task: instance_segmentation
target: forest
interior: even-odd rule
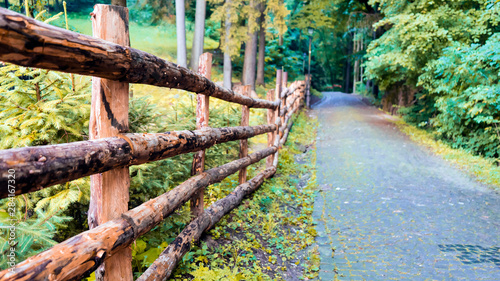
[[[3,0],[3,7],[50,24],[87,35],[92,35],[90,15],[95,4],[121,4],[129,8],[131,46],[193,70],[198,69],[198,57],[205,51],[213,54],[213,80],[229,89],[239,85],[251,85],[253,97],[265,99],[267,89],[274,87],[277,70],[287,71],[289,81],[303,80],[311,73],[311,94],[319,98],[322,91],[336,91],[361,95],[388,113],[401,116],[409,124],[431,133],[434,138],[450,146],[484,158],[498,166],[500,153],[500,0],[413,1],[395,0],[145,0],[116,1],[80,0]],[[91,110],[91,77],[19,66],[0,62],[0,150],[89,140],[89,118]],[[294,215],[287,219],[271,216],[267,209],[277,211],[291,198],[310,202],[312,190],[297,194],[287,188],[297,180],[280,178],[264,186],[269,193],[260,194],[236,216],[211,230],[213,239],[229,236],[227,228],[236,229],[242,219],[250,215],[255,221],[252,227],[263,227],[275,250],[266,256],[266,265],[260,264],[248,247],[261,247],[266,251],[264,245],[253,245],[249,237],[217,251],[208,248],[206,244],[195,245],[176,270],[175,277],[202,280],[199,276],[225,274],[241,281],[241,276],[254,276],[256,280],[274,279],[281,275],[274,273],[279,263],[285,272],[287,258],[295,261],[294,253],[311,245],[315,235],[314,223],[306,217],[312,212],[305,204],[297,203]],[[86,177],[35,192],[15,197],[18,243],[16,253],[20,262],[89,228],[87,219],[90,196],[90,179]],[[160,132],[196,129],[196,95],[179,90],[132,84],[130,90],[129,132]],[[130,167],[130,209],[173,188],[190,177],[193,152],[159,161]],[[184,206],[149,233],[137,240],[132,247],[134,277],[138,277],[190,221],[189,208]],[[241,107],[216,100],[210,104],[210,127],[240,126]],[[207,170],[238,158],[239,142],[227,142],[208,149],[206,159]],[[3,199],[1,209],[0,268],[7,269],[8,227],[11,216],[6,211],[11,201]],[[214,202],[230,193],[237,183],[234,177],[211,186],[205,194],[205,202]],[[308,129],[315,123],[302,114],[295,125],[304,136],[292,136],[307,141]],[[292,151],[298,152],[298,144],[283,154],[286,160],[281,168],[289,172],[300,168],[293,163]],[[299,225],[303,230],[298,238],[276,226],[281,223]],[[266,118],[265,112],[251,109],[250,125],[262,124]],[[303,272],[314,278],[317,267],[308,263]],[[264,145],[265,139],[258,137],[250,141],[250,146]]]

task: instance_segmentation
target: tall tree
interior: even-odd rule
[[[111,0],[111,5],[115,5],[120,6],[127,7],[127,3],[126,0]]]
[[[9,5],[8,0],[4,0],[4,5],[7,10],[9,7]]]
[[[260,26],[259,35],[259,45],[258,47],[259,49],[257,67],[257,73],[256,84],[259,85],[264,85],[265,81],[264,80],[264,73],[265,59],[266,33],[265,16],[266,4],[262,2],[260,11],[261,13],[259,21],[259,28]]]
[[[204,40],[205,26],[206,4],[206,0],[196,0],[195,28],[192,51],[191,62],[191,66],[192,70],[197,71],[198,69],[198,61],[199,57],[203,52]]]
[[[226,0],[226,4],[227,6],[226,11],[225,28],[224,41],[225,39],[224,50],[224,55],[223,78],[223,83],[224,87],[228,89],[232,89],[232,66],[231,55],[229,47],[231,38],[230,36],[232,24],[231,19],[231,10],[230,5],[231,7],[232,1],[230,0]]]
[[[255,89],[256,64],[257,42],[257,30],[258,28],[257,19],[260,15],[256,12],[258,11],[257,6],[257,0],[250,0],[249,6],[253,12],[248,13],[247,30],[248,28],[248,40],[245,44],[245,50],[243,70],[242,77],[242,85],[251,85],[252,89]]]
[[[176,0],[176,19],[177,41],[177,64],[184,67],[187,67],[186,40],[185,19],[185,0]]]

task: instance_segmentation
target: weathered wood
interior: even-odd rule
[[[293,126],[293,120],[290,120],[290,121],[287,125],[284,130],[284,134],[282,139],[280,141],[280,145],[283,146],[286,142],[290,131],[292,126]]]
[[[308,74],[306,76],[306,83],[305,87],[306,87],[305,91],[306,99],[306,107],[309,108],[310,108],[310,92],[311,76],[312,75]]]
[[[210,128],[192,131],[176,131],[152,134],[121,134],[117,137],[63,144],[20,148],[5,150],[0,150],[0,186],[7,186],[8,169],[16,169],[16,187],[15,194],[18,195],[39,190],[46,187],[67,182],[76,179],[98,173],[102,173],[119,167],[142,164],[167,158],[180,154],[196,151],[210,147],[216,144],[247,138],[277,130],[276,125],[263,125],[248,127]],[[8,197],[8,190],[0,187],[0,198]]]
[[[160,255],[155,261],[136,281],[149,281],[166,280],[171,274],[181,259],[189,250],[194,240],[198,241],[204,231],[213,227],[222,217],[240,204],[245,197],[255,191],[265,180],[273,175],[276,171],[276,167],[270,167],[263,171],[249,181],[240,185],[226,197],[217,201],[203,212],[204,213],[198,217],[185,228],[176,238]]]
[[[282,126],[286,126],[286,120],[285,115],[287,114],[287,110],[286,103],[287,97],[285,96],[281,98],[281,102],[280,111],[283,111],[284,114],[282,116],[280,113],[281,124]],[[280,140],[283,136],[283,134],[281,130],[280,129],[279,134]],[[280,147],[281,149],[281,146]]]
[[[181,205],[189,200],[195,192],[209,185],[220,181],[244,167],[255,163],[277,151],[277,147],[271,147],[252,154],[247,157],[234,161],[216,168],[211,169],[191,178],[163,195],[150,200],[112,220],[93,229],[84,232],[56,245],[49,249],[18,264],[14,267],[0,272],[0,280],[70,280],[82,278],[86,274],[91,272],[111,256],[130,245],[133,241],[159,224]]]
[[[279,130],[281,122],[281,118],[279,118],[279,111],[281,106],[281,102],[282,80],[282,70],[278,68],[276,75],[275,98],[276,102],[280,105],[275,111],[275,118],[276,132],[274,146],[279,147],[279,140],[281,137],[280,133],[279,135]],[[273,166],[277,167],[278,159],[279,155],[277,154],[280,152],[276,152],[274,156],[273,162]]]
[[[24,66],[41,68],[104,78],[124,82],[145,84],[186,90],[195,93],[200,93],[227,101],[244,105],[255,108],[276,108],[280,105],[261,99],[254,99],[237,94],[184,67],[179,66],[155,56],[133,48],[116,44],[49,25],[6,9],[0,8],[0,60]]]
[[[288,88],[288,73],[285,71],[284,70],[282,77],[282,87],[283,89]]]
[[[243,105],[242,108],[241,122],[240,126],[248,126],[249,124],[249,120],[250,110],[248,106]],[[247,156],[248,154],[248,140],[246,139],[242,139],[241,141],[240,139],[240,144],[239,157],[242,158]],[[245,96],[250,96],[252,88],[252,85],[245,85],[238,88],[239,92],[240,90],[239,94],[241,94]],[[247,171],[246,167],[239,171],[239,183],[241,184],[247,181]]]
[[[275,110],[271,109],[267,109],[267,125],[271,125],[275,124]],[[268,133],[268,147],[270,147],[274,145],[274,139],[276,136],[276,131],[274,131]],[[275,90],[273,89],[268,91],[266,97],[268,101],[273,101],[275,97]],[[266,160],[266,168],[272,167],[274,156],[275,155],[270,155]]]
[[[128,132],[129,90],[129,82],[122,82],[94,77],[92,81],[92,94],[91,113],[89,127],[90,139],[95,139],[111,137]],[[128,210],[130,179],[128,167],[120,167],[104,173],[92,175],[90,183],[90,201],[88,213],[88,223],[90,228],[94,228],[121,215]],[[128,22],[128,9],[124,7],[98,4],[94,6],[92,14],[93,36],[124,46],[130,46]],[[95,271],[96,280],[133,280],[131,247],[126,247],[117,252]]]
[[[196,121],[197,130],[208,127],[209,115],[209,96],[201,94],[197,94]],[[199,65],[198,73],[211,80],[212,58],[212,53],[205,53],[200,56],[198,67]],[[204,188],[194,195],[191,201],[191,213],[192,217],[196,217],[202,213],[204,209]],[[203,149],[194,154],[194,158],[192,164],[192,168],[191,175],[195,175],[204,171],[205,163],[205,150]]]
[[[295,109],[295,106],[294,106],[296,102],[300,97],[299,95],[290,95],[288,101],[288,105],[280,109],[280,117],[286,116],[289,112]]]

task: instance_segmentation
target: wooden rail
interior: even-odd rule
[[[213,226],[226,214],[241,203],[244,197],[258,188],[264,180],[275,174],[278,163],[278,149],[285,143],[292,125],[293,114],[298,111],[306,96],[306,81],[295,81],[287,88],[287,72],[277,71],[276,89],[269,91],[266,100],[250,98],[248,86],[243,86],[237,93],[219,86],[210,80],[211,66],[211,54],[204,54],[200,60],[200,69],[197,73],[136,49],[128,47],[126,37],[121,45],[47,25],[0,7],[0,60],[24,66],[93,76],[91,135],[96,139],[81,142],[4,150],[0,151],[0,199],[11,194],[7,179],[9,169],[16,169],[16,196],[91,175],[91,206],[89,213],[89,223],[93,228],[75,236],[0,273],[0,280],[68,280],[79,279],[95,271],[98,280],[131,280],[129,245],[159,224],[191,198],[192,212],[196,217],[165,250],[139,280],[166,280],[194,240],[198,240],[202,233]],[[197,130],[160,133],[126,133],[128,106],[121,100],[115,100],[115,91],[128,91],[128,83],[140,83],[186,90],[197,93]],[[117,210],[128,201],[128,167],[159,160],[189,152],[196,152],[193,164],[193,176],[175,188],[130,210],[118,211],[105,219],[102,207]],[[128,9],[116,6],[95,5],[93,26],[95,34],[102,37],[110,36],[115,39],[125,34],[128,27]],[[243,105],[241,127],[209,128],[209,96]],[[216,144],[240,139],[240,159],[204,172],[204,150]],[[240,184],[232,193],[205,209],[203,205],[203,189],[239,171]],[[268,148],[248,155],[248,138],[268,133]],[[251,107],[268,109],[267,125],[248,126]],[[246,167],[266,158],[266,169],[247,182]],[[109,200],[108,184],[124,192],[124,199]],[[123,23],[122,34],[110,34],[105,31],[116,32],[107,20]]]
[[[199,74],[150,54],[133,48],[116,44],[100,39],[73,32],[40,22],[0,7],[0,61],[7,62],[23,66],[40,68],[128,82],[180,89],[209,96],[255,108],[268,108],[275,109],[280,105],[276,102],[271,102],[266,100],[256,99],[237,94],[216,84]]]

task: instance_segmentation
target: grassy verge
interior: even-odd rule
[[[493,186],[495,189],[500,190],[500,167],[494,164],[493,159],[487,159],[480,156],[475,156],[462,149],[456,149],[452,148],[444,142],[437,140],[433,134],[427,131],[420,129],[408,124],[401,120],[395,121],[395,122],[401,131],[408,135],[411,139],[427,147],[436,154],[441,156],[444,159],[454,164],[460,168],[469,172],[475,176],[482,183]]]

